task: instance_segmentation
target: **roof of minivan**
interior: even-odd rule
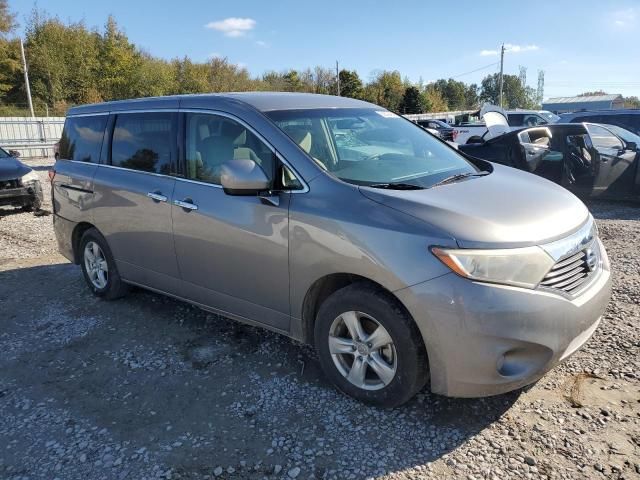
[[[561,118],[567,118],[576,116],[591,115],[603,115],[636,114],[640,114],[640,109],[604,109],[602,110],[582,110],[573,112],[569,112],[558,114]]]
[[[142,98],[107,102],[79,106],[70,108],[66,115],[73,115],[137,109],[179,108],[182,102],[188,100],[189,107],[220,108],[226,104],[240,102],[250,105],[260,111],[311,109],[328,108],[382,108],[370,103],[346,97],[305,93],[279,92],[235,92],[231,93],[197,94]]]

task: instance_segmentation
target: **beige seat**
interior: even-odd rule
[[[284,126],[283,128],[284,132],[306,152],[322,169],[327,170],[327,168],[323,162],[315,157],[311,154],[311,150],[313,145],[312,139],[312,135],[310,131],[304,127],[298,126]]]

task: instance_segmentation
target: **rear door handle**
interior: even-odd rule
[[[165,202],[167,201],[167,197],[158,192],[148,192],[146,196],[157,202]]]
[[[188,198],[187,198],[182,201],[178,200],[174,200],[174,205],[178,206],[186,210],[198,210],[198,205],[194,204],[192,200]]]

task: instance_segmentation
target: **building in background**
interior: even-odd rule
[[[620,109],[624,108],[624,101],[622,95],[618,94],[613,94],[609,95],[580,96],[572,97],[560,97],[550,98],[542,103],[542,109],[550,111],[557,114],[585,110],[601,110]]]

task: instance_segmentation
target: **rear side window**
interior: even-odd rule
[[[108,117],[107,115],[99,115],[95,116],[69,117],[65,121],[63,132],[59,144],[59,158],[62,159],[94,163],[98,163],[106,124]]]
[[[172,163],[176,156],[175,151],[177,123],[177,114],[169,112],[153,112],[151,113],[132,113],[118,114],[115,122],[111,146],[111,165],[130,169],[167,175],[173,173]]]
[[[521,126],[523,125],[524,115],[522,114],[508,114],[508,124],[513,127]]]

